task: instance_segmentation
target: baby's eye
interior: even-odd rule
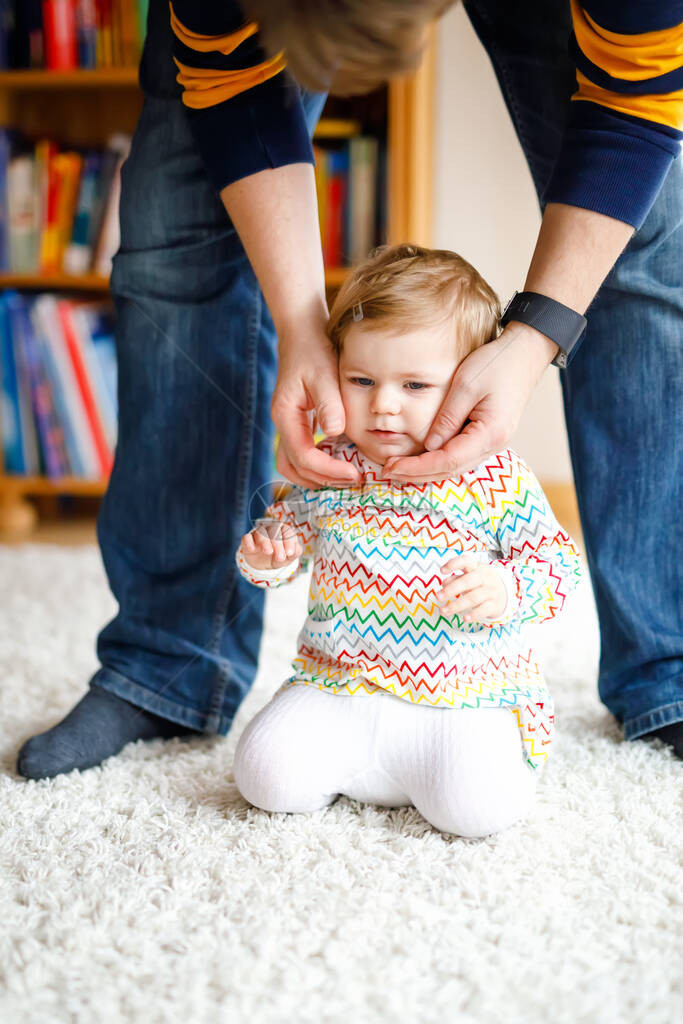
[[[358,385],[364,387],[370,386],[374,383],[371,379],[364,377],[353,377],[349,378],[350,382]]]
[[[413,382],[407,382],[406,387],[410,390],[421,390],[425,389],[430,386],[424,383],[412,381]]]

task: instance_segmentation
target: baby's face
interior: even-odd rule
[[[375,327],[362,322],[353,324],[345,336],[339,362],[340,390],[346,416],[345,433],[370,460],[382,465],[392,456],[422,454],[429,428],[447,392],[458,362],[452,326],[427,327],[401,334],[387,327]]]

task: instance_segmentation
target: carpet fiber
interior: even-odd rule
[[[81,696],[95,663],[94,637],[114,609],[96,548],[0,547],[2,743],[0,785],[0,1019],[6,1024],[85,1022],[278,1024],[394,1022],[667,1024],[683,1017],[681,762],[658,741],[628,743],[595,694],[598,634],[590,587],[582,585],[559,620],[536,628],[536,642],[556,703],[558,733],[552,758],[540,777],[538,802],[531,819],[494,838],[465,840],[434,832],[414,809],[385,810],[343,799],[313,816],[269,815],[246,806],[231,780],[232,758],[238,734],[285,677],[305,605],[306,579],[269,594],[259,677],[228,738],[133,745],[100,768],[38,783],[21,780],[14,772],[15,751],[27,736],[50,727]]]

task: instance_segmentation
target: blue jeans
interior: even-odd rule
[[[277,373],[275,332],[256,281],[226,212],[210,187],[186,123],[175,78],[166,4],[152,0],[141,77],[146,102],[122,176],[121,248],[114,261],[112,288],[118,311],[119,437],[112,477],[97,525],[101,551],[119,612],[98,637],[98,653],[102,666],[91,681],[143,707],[201,731],[225,734],[256,673],[262,625],[263,592],[248,585],[235,569],[234,554],[242,534],[267,501],[264,485],[273,477],[273,432],[268,408]],[[632,738],[683,717],[681,587],[678,577],[677,512],[680,501],[680,386],[683,321],[680,256],[682,248],[683,184],[680,161],[676,162],[642,230],[635,235],[591,307],[587,337],[562,378],[564,403],[586,547],[601,623],[600,697]],[[569,27],[567,2],[469,0],[466,8],[491,58],[540,196],[555,159],[575,75],[566,50]],[[311,130],[324,98],[303,96]]]

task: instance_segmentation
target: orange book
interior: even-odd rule
[[[120,66],[122,62],[121,9],[121,0],[110,0],[111,36],[112,58],[112,64],[115,66]]]
[[[80,155],[74,152],[59,153],[55,160],[58,167],[58,176],[59,188],[56,200],[56,251],[57,268],[61,271],[65,252],[70,239],[71,235],[82,165],[82,159]]]
[[[44,274],[55,273],[58,269],[58,250],[57,207],[60,184],[59,176],[60,170],[57,160],[58,155],[56,144],[46,141],[41,157],[41,166],[40,170],[42,179],[39,185],[41,196],[41,229],[39,263],[40,272]]]
[[[317,198],[319,225],[323,252],[325,248],[326,234],[327,227],[326,225],[327,203],[327,155],[325,150],[315,144],[313,148],[315,163],[314,174]]]
[[[115,0],[120,8],[121,52],[121,63],[128,68],[137,66],[140,56],[139,23],[137,7],[137,0]]]

